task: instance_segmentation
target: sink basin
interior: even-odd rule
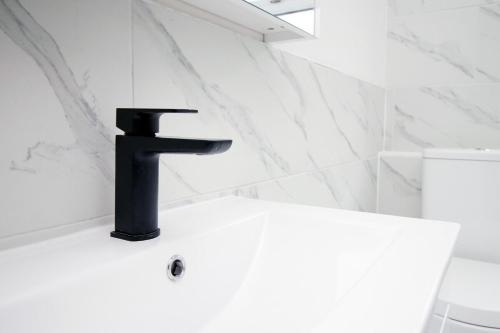
[[[0,331],[12,333],[101,332],[219,332],[419,332],[423,329],[451,254],[459,228],[455,224],[313,207],[283,204],[232,197],[227,197],[161,212],[159,217],[162,234],[159,238],[145,242],[130,243],[108,237],[111,226],[99,227],[18,248],[0,252]],[[185,274],[176,282],[167,277],[167,264],[174,255],[183,256],[185,264]]]

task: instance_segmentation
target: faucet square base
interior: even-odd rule
[[[110,234],[111,237],[117,238],[129,241],[142,241],[152,239],[158,237],[160,234],[160,230],[159,228],[154,231],[154,232],[146,234],[130,234],[118,231],[112,231]]]

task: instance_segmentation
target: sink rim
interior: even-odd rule
[[[89,254],[90,257],[103,250],[111,252],[109,261],[126,260],[129,256],[146,255],[156,249],[168,246],[169,242],[174,242],[185,239],[185,237],[202,236],[209,232],[237,225],[249,220],[267,218],[274,213],[285,210],[287,214],[297,212],[315,212],[319,215],[324,213],[334,217],[342,223],[366,226],[374,225],[376,229],[387,230],[397,226],[401,231],[384,251],[380,259],[373,263],[360,281],[345,297],[345,302],[332,312],[332,316],[327,318],[324,323],[319,323],[318,328],[321,332],[321,325],[331,327],[342,324],[342,320],[333,323],[330,318],[343,318],[338,314],[352,306],[352,300],[363,300],[364,295],[359,295],[359,290],[367,289],[377,293],[376,287],[369,285],[380,276],[391,278],[387,272],[397,273],[397,268],[412,268],[407,258],[402,258],[400,252],[415,258],[419,267],[423,267],[423,260],[430,260],[432,268],[427,272],[415,272],[426,280],[425,292],[420,295],[414,294],[414,297],[419,299],[420,309],[414,309],[414,324],[422,326],[431,309],[433,299],[437,294],[438,287],[451,253],[459,228],[458,224],[434,221],[429,221],[368,213],[364,213],[335,209],[270,202],[236,197],[225,197],[167,210],[160,212],[160,225],[165,231],[161,237],[151,241],[138,243],[130,243],[110,238],[107,232],[112,228],[112,224],[97,227],[73,234],[5,251],[0,251],[0,265],[7,256],[26,255],[31,251],[50,248],[61,249],[66,245],[88,247],[90,243],[100,248]],[[420,253],[416,249],[416,241],[430,236],[429,246],[439,254],[433,257],[429,251]],[[394,287],[382,281],[381,290],[390,290]],[[204,211],[213,211],[201,219],[195,215]],[[368,306],[368,302],[361,301],[361,308]],[[220,210],[224,207],[233,207],[225,211]],[[397,313],[398,307],[392,307]],[[412,278],[405,277],[409,282]]]

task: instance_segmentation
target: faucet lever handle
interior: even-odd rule
[[[140,108],[116,108],[116,126],[125,132],[126,135],[153,136],[159,132],[159,119],[162,114],[167,113],[198,113],[198,110],[182,109],[162,109]]]

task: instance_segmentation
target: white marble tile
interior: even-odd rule
[[[419,151],[423,148],[430,147],[446,147],[469,148],[479,147],[500,148],[500,84],[463,87],[441,87],[437,88],[429,87],[392,89],[388,92],[386,149],[401,151]]]
[[[390,152],[381,152],[379,155],[378,194],[377,213],[411,217],[421,217],[421,181],[422,155],[418,153]]]
[[[234,195],[257,199],[300,204],[371,212],[375,212],[376,206],[376,177],[377,159],[372,160],[351,162],[323,169],[258,183],[190,197],[183,199],[161,204],[161,208],[168,208],[229,195]]]
[[[348,163],[324,169],[284,178],[250,187],[238,189],[232,192],[233,194],[268,200],[338,208],[362,211],[375,212],[376,174],[376,160],[370,160]]]
[[[163,162],[160,197],[162,201],[177,199],[179,195],[176,184],[171,182],[172,178],[163,181],[163,174],[174,174],[193,194],[210,192],[247,183],[251,183],[285,175],[291,171],[290,162],[276,150],[251,113],[255,112],[244,101],[250,100],[263,104],[269,100],[267,88],[254,83],[255,77],[239,36],[223,29],[176,12],[160,5],[133,1],[134,21],[134,87],[135,105],[139,107],[190,108],[200,109],[200,115],[163,116],[160,135],[195,137],[226,137],[235,140],[230,152],[217,156],[166,156],[162,158]],[[286,129],[285,115],[276,114],[268,120],[272,126],[283,125],[283,136],[300,135]],[[232,77],[241,90],[237,96],[233,86],[230,91],[222,90],[221,86],[227,77]],[[227,57],[231,57],[234,63],[228,66]],[[267,114],[268,110],[264,108],[257,111]]]
[[[498,5],[480,7],[467,7],[460,9],[436,12],[392,18],[389,22],[388,35],[388,87],[407,85],[449,85],[500,82],[500,63],[494,60],[500,58],[500,32],[498,20]]]
[[[174,204],[227,193],[234,193],[270,199],[373,211],[375,197],[373,161],[367,162],[381,149],[384,90],[297,57],[292,56],[203,21],[173,11],[156,3],[137,1],[13,0],[0,2],[0,110],[0,120],[5,125],[0,134],[2,145],[0,177],[4,190],[0,192],[0,200],[5,222],[0,225],[0,237],[86,220],[113,213],[115,108],[134,105],[138,107],[187,107],[200,109],[199,115],[170,115],[162,117],[161,128],[163,135],[190,137],[226,137],[234,140],[234,147],[226,154],[214,156],[166,156],[161,159],[160,196],[162,202]]]
[[[0,236],[30,231],[112,213],[114,160],[114,110],[117,105],[131,104],[130,49],[130,7],[127,1],[27,0],[21,2],[13,0],[0,2],[0,110],[0,122],[4,125],[0,134],[2,146],[0,181],[3,189],[0,193],[0,207],[3,213]]]
[[[473,6],[478,6],[492,4],[500,2],[499,0],[423,0],[423,6],[425,11],[430,11],[445,10]]]
[[[339,205],[332,191],[330,184],[325,178],[322,173],[327,171],[323,170],[315,172],[309,172],[258,184],[248,187],[242,187],[230,192],[231,194],[258,199],[268,200],[282,202],[338,208]]]
[[[329,181],[331,187],[336,190],[337,195],[336,198],[340,208],[354,210],[369,212],[375,212],[376,208],[376,195],[377,177],[376,173],[377,163],[375,159],[354,163],[344,164],[327,170],[326,177]]]
[[[500,2],[499,0],[388,0],[389,14],[396,16],[426,13],[436,11],[449,10],[466,7],[494,4]]]
[[[396,16],[400,16],[420,13],[424,11],[424,0],[387,0],[389,18]]]
[[[385,99],[384,92],[381,88],[356,80],[324,67],[313,65],[314,80],[318,82],[317,90],[321,93],[319,100],[323,102],[327,109],[330,119],[328,133],[333,128],[336,135],[335,141],[343,144],[339,147],[331,147],[337,150],[341,162],[351,161],[353,156],[359,160],[372,159],[381,148],[383,137],[383,124]],[[315,107],[310,112],[314,114]]]
[[[378,211],[382,213],[418,217],[420,213],[420,179],[421,159],[418,154],[423,148],[432,147],[470,148],[479,147],[500,148],[500,37],[500,1],[494,0],[390,0],[388,63],[388,82],[385,137],[385,149],[390,151],[381,153],[379,168]]]
[[[178,13],[158,4],[137,0],[133,2],[134,20],[134,87],[135,105],[143,107],[188,107],[201,110],[198,116],[163,117],[162,133],[166,135],[193,136],[224,136],[234,139],[234,145],[227,154],[208,158],[168,156],[162,159],[168,168],[165,172],[175,175],[184,186],[172,184],[172,177],[166,182],[162,182],[161,201],[176,200],[179,196],[175,188],[191,188],[191,193],[182,194],[206,193],[309,171],[331,165],[374,157],[382,144],[382,116],[384,101],[384,90],[329,69],[273,49],[266,45],[240,36],[217,26]],[[211,46],[204,43],[209,39]]]
[[[493,5],[479,7],[478,28],[478,56],[476,66],[476,71],[490,80],[494,82],[500,82],[500,3]]]

